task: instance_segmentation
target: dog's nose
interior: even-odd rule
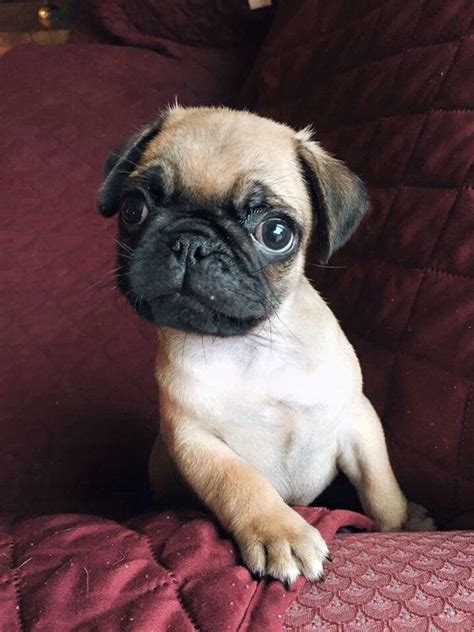
[[[210,246],[202,236],[196,235],[190,235],[182,234],[175,238],[171,245],[171,249],[175,254],[176,258],[182,263],[186,263],[188,262],[194,264],[206,257],[210,254],[211,250]]]

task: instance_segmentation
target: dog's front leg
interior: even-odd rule
[[[323,575],[322,563],[328,553],[327,545],[317,530],[311,526],[286,504],[266,478],[237,455],[222,441],[212,434],[180,420],[179,424],[170,424],[162,421],[163,437],[178,468],[189,485],[215,514],[222,525],[233,535],[239,546],[243,560],[249,569],[258,576],[267,574],[289,584],[301,573],[308,579],[318,579]]]
[[[374,519],[381,531],[393,531],[400,530],[407,520],[407,501],[398,484],[389,461],[382,425],[374,409],[365,396],[361,395],[343,414],[349,417],[351,425],[349,435],[341,446],[338,458],[338,465],[356,488],[365,512]]]

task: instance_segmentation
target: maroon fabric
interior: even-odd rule
[[[271,9],[251,10],[247,0],[90,0],[81,6],[77,22],[73,26],[71,36],[73,41],[88,41],[98,38],[104,41],[143,47],[154,50],[166,55],[176,55],[180,57],[202,47],[223,48],[226,56],[230,54],[230,49],[237,48],[244,53],[259,46],[270,23],[272,13]]]
[[[330,547],[335,562],[328,566],[324,583],[316,585],[307,583],[286,612],[282,632],[309,632],[313,630],[359,632],[403,632],[416,631],[471,632],[474,628],[474,532],[453,532],[449,533],[403,534],[376,534],[338,535]]]
[[[389,0],[319,0],[280,0],[271,31],[241,97],[241,103],[259,112],[299,127],[312,123],[323,145],[345,161],[367,181],[373,208],[353,240],[323,269],[310,264],[308,270],[355,345],[362,362],[368,394],[383,418],[396,474],[408,496],[434,510],[441,524],[474,527],[474,257],[473,172],[474,132],[472,64],[474,4],[469,0]]]
[[[285,610],[296,594],[276,581],[255,581],[244,567],[240,566],[234,545],[208,515],[193,511],[176,511],[138,518],[125,525],[85,515],[61,515],[30,519],[12,523],[5,519],[0,522],[0,632],[25,632],[87,630],[141,632],[155,631],[184,632],[230,632],[234,631],[271,632],[280,630]],[[371,529],[371,521],[362,516],[344,511],[329,512],[323,509],[300,508],[302,515],[318,529],[329,544],[339,528],[350,525]]]
[[[114,221],[107,222],[96,213],[96,194],[107,154],[117,142],[157,115],[158,109],[178,96],[183,104],[228,103],[242,68],[242,60],[218,52],[191,56],[185,62],[136,48],[89,45],[71,45],[54,47],[29,46],[13,50],[0,58],[0,148],[0,302],[1,389],[0,426],[0,510],[33,514],[68,511],[133,513],[146,487],[146,463],[156,425],[155,387],[153,380],[154,331],[134,316],[112,287],[115,264]]]

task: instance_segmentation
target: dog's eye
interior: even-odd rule
[[[253,234],[257,242],[266,250],[276,254],[282,254],[288,252],[293,246],[295,241],[295,237],[293,229],[287,221],[277,217],[267,219],[258,225]]]
[[[146,204],[143,199],[138,197],[136,198],[127,198],[123,203],[120,211],[123,222],[127,225],[132,226],[136,226],[144,222],[148,214],[148,209]]]

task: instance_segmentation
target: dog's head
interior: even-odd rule
[[[313,224],[316,228],[317,254],[323,263],[348,239],[367,208],[365,190],[359,179],[312,140],[309,131],[296,132],[288,127],[252,114],[224,109],[174,107],[128,140],[110,155],[105,168],[106,178],[99,192],[98,208],[105,217],[119,213],[119,287],[139,313],[156,324],[186,331],[223,336],[243,335],[270,316],[282,301],[297,285],[303,274],[305,254]]]

